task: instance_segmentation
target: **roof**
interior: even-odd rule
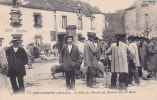
[[[45,0],[29,0],[29,3],[27,3],[24,5],[23,6],[21,2],[20,6],[28,8],[40,9],[45,10],[54,10],[54,7],[49,4],[50,3],[43,1]],[[12,0],[0,0],[0,4],[3,5],[7,5],[11,6],[12,4]]]
[[[126,11],[127,10],[122,10],[120,11],[119,11],[115,13],[109,13],[105,15],[105,19],[108,21],[109,25],[107,28],[108,29],[114,29],[116,34],[125,34],[124,25],[124,15]]]
[[[47,10],[59,11],[63,11],[77,13],[78,9],[77,7],[79,3],[80,4],[82,5],[82,13],[86,15],[88,17],[93,17],[92,13],[93,14],[102,14],[102,13],[97,7],[93,7],[87,3],[82,1],[76,0],[78,1],[68,0],[28,0],[29,2],[24,5],[19,5],[23,7],[38,9]],[[12,0],[0,0],[0,4],[11,5],[12,5]]]
[[[104,37],[114,37],[116,33],[114,29],[108,29],[104,31],[103,36]]]

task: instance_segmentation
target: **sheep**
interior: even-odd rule
[[[80,71],[79,69],[78,73],[75,74],[80,74],[81,77],[85,78],[85,75],[86,77],[88,67],[86,66],[84,66],[84,59],[80,67]],[[105,68],[104,64],[100,61],[98,61],[98,65],[95,70],[98,72],[101,72],[99,73],[104,74],[106,68]]]
[[[110,83],[111,79],[110,67],[109,67],[107,63],[109,62],[107,60],[109,59],[103,59],[99,61],[98,62],[98,66],[96,67],[96,71],[100,72],[103,76],[104,78],[104,82],[106,87],[108,87]],[[84,59],[82,63],[83,64],[81,64],[79,73],[77,74],[81,74],[81,78],[82,77],[85,79],[86,74],[87,76],[87,71],[88,67],[84,66]]]
[[[63,73],[63,77],[64,76],[64,72],[63,65],[58,62],[56,63],[54,63],[51,68],[51,74],[53,77],[53,79],[57,79],[56,78],[54,74],[62,72],[60,73]]]

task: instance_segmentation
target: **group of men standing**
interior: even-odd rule
[[[117,88],[117,76],[120,76],[118,77],[119,85],[119,89],[122,90],[126,90],[129,84],[134,85],[140,85],[140,78],[141,76],[144,80],[145,79],[152,77],[152,75],[156,76],[157,66],[157,46],[156,42],[154,38],[150,39],[149,39],[142,37],[132,36],[128,36],[126,39],[126,34],[116,34],[114,44],[113,42],[107,50],[106,50],[100,46],[100,43],[96,41],[98,40],[95,33],[91,32],[87,33],[88,38],[89,39],[85,41],[84,42],[85,38],[81,38],[81,42],[78,45],[78,47],[71,42],[69,45],[69,39],[70,37],[72,41],[73,40],[73,36],[67,37],[67,43],[65,47],[63,49],[61,53],[61,63],[63,63],[64,68],[72,68],[65,72],[66,74],[66,79],[67,89],[74,89],[75,87],[75,70],[82,64],[83,64],[87,71],[86,76],[86,85],[89,87],[95,87],[96,81],[95,79],[97,71],[96,71],[98,67],[98,62],[102,59],[101,55],[104,54],[106,55],[103,57],[110,56],[111,56],[111,60],[110,64],[108,64],[111,69],[111,74],[112,72],[111,79],[111,84],[110,88]],[[133,81],[134,78],[135,84]],[[69,46],[72,45],[72,47]]]
[[[60,61],[61,64],[63,64],[65,72],[66,78],[66,85],[68,90],[71,89],[75,89],[75,72],[78,67],[83,63],[84,65],[87,69],[87,75],[86,80],[88,88],[89,87],[91,87],[95,86],[95,82],[94,77],[95,77],[96,69],[98,65],[98,61],[99,57],[100,57],[98,53],[99,49],[98,48],[99,46],[97,44],[98,38],[94,37],[97,35],[95,33],[91,32],[87,33],[88,39],[84,44],[84,37],[81,38],[81,42],[82,43],[78,44],[79,48],[74,44],[73,43],[73,38],[72,36],[68,36],[66,40],[67,43],[63,48],[61,52]]]
[[[96,81],[96,77],[98,65],[98,60],[99,62],[102,58],[102,54],[105,54],[104,58],[107,56],[111,56],[111,60],[110,64],[108,64],[111,69],[112,76],[111,77],[111,88],[115,88],[117,87],[116,83],[117,79],[117,76],[119,76],[118,80],[119,82],[119,89],[123,89],[127,90],[128,84],[133,84],[133,78],[135,81],[136,85],[140,85],[140,81],[139,77],[146,79],[156,75],[157,69],[157,40],[156,38],[148,39],[143,37],[129,36],[127,39],[125,34],[116,34],[115,39],[116,37],[116,41],[110,45],[107,50],[103,48],[98,41],[99,40],[96,36],[96,34],[92,32],[87,32],[88,40],[85,41],[85,38],[81,37],[81,42],[80,42],[77,47],[73,42],[73,36],[67,36],[66,39],[66,44],[63,48],[60,55],[60,59],[59,61],[62,65],[63,63],[63,68],[65,72],[66,80],[66,84],[67,90],[71,89],[75,89],[75,75],[76,69],[80,71],[80,67],[82,63],[83,64],[87,71],[86,72],[86,85],[91,88],[95,87]],[[6,75],[11,78],[10,79],[11,85],[12,85],[13,93],[25,92],[23,77],[27,74],[26,73],[25,65],[28,64],[28,58],[26,51],[20,46],[22,42],[23,41],[17,38],[13,38],[11,42],[9,43],[13,44],[5,50],[1,47],[3,38],[0,38],[0,78],[2,75]],[[17,77],[18,83],[17,85],[16,79]],[[0,88],[4,88],[1,85]]]

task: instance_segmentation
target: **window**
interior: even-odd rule
[[[40,35],[35,35],[34,40],[35,38],[35,43],[36,45],[40,45],[43,44],[42,39],[43,41],[43,37]]]
[[[78,33],[78,41],[81,41],[82,33]]]
[[[43,27],[42,22],[42,17],[40,13],[34,13],[33,17],[34,15],[34,26],[35,28],[39,28]]]
[[[94,19],[91,19],[91,30],[95,30],[94,23]]]
[[[70,3],[67,3],[68,9],[70,7]]]
[[[78,29],[81,30],[82,30],[82,18],[78,18]]]
[[[13,7],[17,7],[17,0],[12,0]]]
[[[56,32],[54,31],[50,31],[51,42],[52,41],[56,41]]]
[[[18,10],[11,10],[11,14],[10,12],[11,18],[10,17],[11,23],[9,24],[13,27],[19,27],[23,25],[21,23],[22,19],[20,19],[21,15],[21,12]]]
[[[62,16],[62,28],[65,29],[67,25],[67,16]]]
[[[145,28],[147,29],[149,25],[149,14],[145,14]]]

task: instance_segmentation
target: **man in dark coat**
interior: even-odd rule
[[[94,39],[96,35],[96,34],[92,32],[88,32],[87,37],[88,35],[88,39],[85,43],[84,50],[84,66],[87,67],[87,86],[92,88],[96,86],[94,86],[94,82],[96,83],[96,79],[95,77],[95,81],[94,81],[94,77],[96,73],[95,69],[97,68],[98,64],[97,54],[98,50],[96,46],[94,44]]]
[[[141,40],[137,43],[139,55],[140,67],[138,67],[138,71],[139,77],[142,77],[142,69],[146,69],[147,58],[148,52],[148,46],[146,42],[143,40],[146,38],[142,37],[139,37],[139,40]]]
[[[150,72],[154,72],[154,77],[156,77],[157,67],[157,44],[156,40],[157,40],[156,38],[152,38],[152,39],[149,45],[148,46],[148,55],[147,59],[148,59],[147,63],[147,67],[146,70]]]
[[[13,45],[6,50],[6,54],[8,62],[8,69],[7,76],[10,77],[10,81],[12,86],[13,92],[14,93],[22,92],[23,93],[25,92],[24,83],[23,76],[26,75],[25,65],[28,63],[28,59],[26,51],[24,50],[25,49],[19,46],[22,41],[23,40],[17,39],[13,39],[11,42]],[[19,86],[17,85],[16,78],[17,78]]]
[[[65,72],[66,80],[66,82],[67,90],[71,89],[75,89],[75,72],[77,67],[80,66],[81,62],[80,52],[79,51],[78,47],[73,44],[72,41],[73,43],[73,38],[72,36],[68,36],[67,39],[67,43],[63,48],[61,52],[60,60],[60,64],[61,63],[63,64],[63,68]]]

